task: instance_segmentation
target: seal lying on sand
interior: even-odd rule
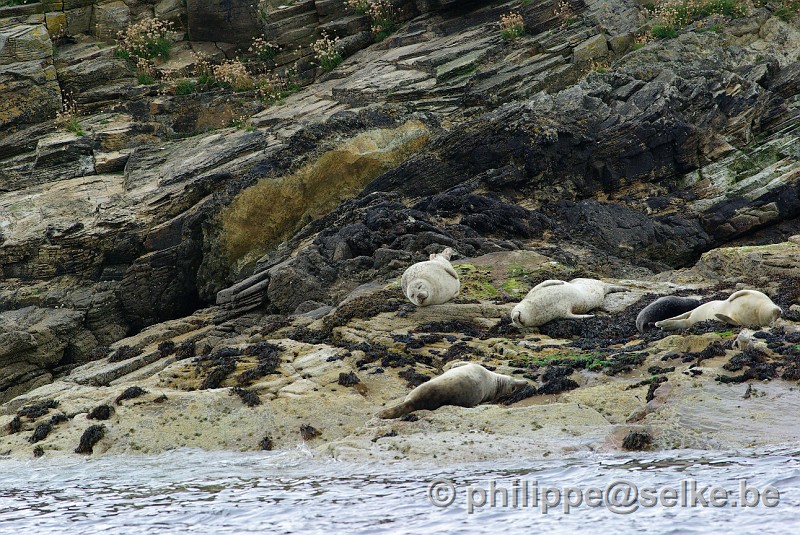
[[[547,280],[534,287],[518,305],[512,310],[511,317],[513,324],[518,327],[526,327],[539,326],[555,319],[580,319],[589,318],[594,316],[584,313],[601,306],[607,293],[629,290],[626,288],[609,284],[593,279],[577,278],[568,282],[557,280]]]
[[[400,404],[377,413],[377,417],[386,419],[400,417],[417,410],[434,410],[445,405],[453,405],[465,407],[473,407],[481,403],[495,400],[523,388],[528,385],[528,381],[492,372],[477,363],[455,362],[449,370],[412,390]]]
[[[781,316],[782,310],[772,302],[768,296],[756,290],[741,290],[734,293],[726,300],[711,301],[681,315],[654,323],[657,327],[669,330],[687,328],[696,323],[708,320],[715,320],[734,325],[740,325],[752,327],[760,327],[770,325]]]
[[[653,328],[656,322],[677,316],[690,311],[700,306],[700,300],[693,298],[682,297],[676,296],[664,296],[659,298],[641,310],[636,319],[636,326],[638,331],[642,333],[647,329]]]
[[[458,276],[449,261],[453,252],[452,248],[447,248],[441,253],[430,255],[430,260],[417,263],[406,269],[401,278],[402,290],[409,300],[417,306],[425,306],[446,303],[460,292],[460,284]]]

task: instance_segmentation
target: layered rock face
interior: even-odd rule
[[[188,42],[175,38],[173,58],[161,66],[166,72],[188,73],[200,51],[221,62],[260,31],[282,47],[267,66],[277,72],[297,62],[303,89],[275,104],[259,100],[254,92],[209,91],[175,96],[138,82],[136,73],[106,45],[114,29],[155,13],[181,24],[184,12],[173,5],[106,2],[0,11],[0,267],[0,323],[9,349],[0,359],[0,397],[10,418],[23,405],[56,398],[73,423],[49,443],[52,451],[63,451],[92,404],[106,403],[107,392],[141,384],[158,403],[119,408],[114,425],[148,421],[152,411],[223,411],[203,440],[170,435],[157,440],[166,419],[145,439],[111,434],[106,450],[165,449],[171,444],[253,448],[247,436],[268,422],[277,446],[293,445],[300,424],[322,425],[324,441],[361,444],[358,428],[381,406],[407,392],[406,382],[435,374],[446,361],[462,357],[528,375],[534,387],[569,404],[590,394],[548,392],[560,372],[535,354],[575,359],[574,350],[530,349],[564,343],[580,334],[580,325],[557,325],[537,342],[508,331],[505,319],[513,303],[538,280],[584,276],[635,280],[633,297],[609,305],[607,321],[623,322],[646,295],[692,291],[707,297],[744,286],[764,289],[788,312],[797,299],[787,283],[797,277],[788,237],[798,233],[800,30],[765,7],[725,22],[721,32],[684,30],[675,39],[636,43],[650,25],[635,2],[570,2],[568,15],[554,2],[395,2],[398,29],[377,44],[367,15],[356,14],[337,0],[251,4],[223,3],[188,2]],[[683,342],[635,338],[635,332],[610,332],[596,336],[609,342],[576,356],[611,362],[622,354],[621,380],[599,387],[609,408],[597,409],[581,426],[598,441],[607,440],[639,405],[624,389]],[[393,283],[406,266],[446,247],[459,251],[466,298],[437,311],[415,312],[403,308]],[[311,44],[324,33],[339,38],[344,62],[328,74],[316,65]],[[501,39],[497,21],[512,9],[522,14],[526,35],[514,40]],[[67,94],[77,104],[77,128],[67,130],[52,121]],[[227,387],[252,389],[267,402],[263,408],[243,408]],[[717,338],[700,332],[701,339],[678,351],[697,354]],[[243,429],[233,440],[214,433],[219,421]],[[310,422],[320,402],[330,407],[328,423]],[[705,359],[685,364],[670,381],[690,389],[681,372]],[[508,409],[480,408],[475,424]],[[22,452],[24,436],[13,432],[3,439]],[[736,356],[726,347],[708,375]],[[648,356],[628,359],[626,346],[639,344]],[[339,374],[357,374],[360,386],[338,384]],[[781,360],[773,375],[791,375],[792,362]],[[699,440],[694,429],[676,431],[678,440]],[[454,412],[453,421],[433,423],[444,433],[461,417]],[[663,429],[686,425],[663,414]],[[579,384],[594,385],[593,369]],[[774,243],[775,251],[746,248]],[[525,366],[510,366],[522,354]]]

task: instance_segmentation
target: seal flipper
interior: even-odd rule
[[[717,313],[719,314],[715,314],[715,317],[721,321],[732,325],[739,326],[742,324],[729,316],[722,314]]]
[[[606,293],[627,292],[631,291],[629,288],[617,285],[613,285],[609,284],[606,288]]]
[[[454,279],[459,280],[458,278],[458,274],[457,273],[452,266],[448,263],[449,264],[443,265],[443,266],[446,272],[454,278]]]
[[[564,319],[582,319],[591,318],[595,316],[591,314],[576,314],[570,313],[563,316]]]
[[[667,319],[655,323],[656,327],[667,330],[675,330],[689,327],[688,320],[671,319]]]
[[[412,412],[416,410],[412,403],[406,401],[393,407],[388,408],[381,411],[376,414],[377,417],[383,419],[392,419],[401,417]]]
[[[533,288],[535,289],[542,288],[551,286],[562,285],[566,284],[566,282],[565,281],[555,280],[547,280],[540,283]]]
[[[744,296],[752,294],[752,290],[748,290],[744,289],[746,290],[740,290],[735,292],[728,297],[727,302],[731,302],[740,297],[744,297]]]
[[[655,322],[655,326],[662,329],[671,330],[686,328],[690,326],[688,319],[693,311],[690,311],[675,317]]]

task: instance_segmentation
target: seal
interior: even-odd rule
[[[417,410],[433,410],[446,405],[452,405],[464,407],[473,407],[481,403],[495,400],[503,396],[514,393],[528,385],[528,381],[493,372],[476,363],[458,362],[452,363],[452,367],[439,376],[418,386],[410,392],[402,403],[379,412],[376,416],[383,419],[398,418]]]
[[[402,290],[408,299],[417,306],[425,306],[446,303],[460,292],[460,282],[457,274],[450,263],[450,259],[454,251],[448,247],[441,253],[431,254],[428,261],[419,262],[406,269],[402,276],[401,281]]]
[[[774,304],[768,296],[757,290],[740,290],[732,294],[725,300],[710,301],[690,311],[675,317],[656,322],[655,326],[663,329],[670,330],[688,328],[696,323],[708,320],[715,320],[734,325],[753,327],[761,327],[770,325],[781,316],[782,312],[781,308]]]
[[[693,298],[674,296],[663,296],[648,305],[639,312],[636,319],[636,326],[639,333],[643,333],[647,329],[653,328],[656,322],[677,316],[690,311],[700,306],[700,300]]]
[[[512,323],[519,328],[540,326],[554,319],[580,319],[589,318],[594,316],[585,313],[601,306],[606,294],[613,292],[628,291],[625,287],[608,284],[596,279],[577,278],[568,282],[557,280],[546,280],[531,289],[524,299],[514,307],[511,313]]]

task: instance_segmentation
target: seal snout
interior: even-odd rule
[[[425,305],[425,303],[429,296],[427,292],[423,290],[419,290],[421,291],[416,292],[413,297],[414,297],[413,301],[419,306],[421,306]]]

